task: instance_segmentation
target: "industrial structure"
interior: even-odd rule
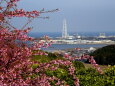
[[[75,36],[70,36],[67,31],[67,24],[66,19],[63,20],[63,24],[62,35],[62,39],[73,39],[74,37]]]
[[[72,35],[69,35],[67,29],[67,23],[65,18],[63,21],[62,36],[61,37],[57,37],[52,40],[54,43],[55,44],[115,44],[115,36],[106,36],[105,33],[100,33],[99,36],[81,36],[77,34],[76,36],[76,34]]]
[[[67,30],[67,26],[66,19],[63,20],[63,25],[62,34],[62,38],[67,38],[68,36]]]

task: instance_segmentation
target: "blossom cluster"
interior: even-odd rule
[[[89,60],[89,61],[94,68],[101,74],[103,73],[101,69],[97,63],[96,62],[93,56],[92,56],[85,54],[81,55],[83,56],[77,57],[79,56],[74,56],[74,57],[67,53],[65,53],[61,52],[61,53],[64,57],[64,58],[72,61],[79,60],[85,60],[83,59],[88,60]],[[75,48],[75,50],[79,51],[81,49],[79,48]]]
[[[93,56],[87,55],[83,55],[78,59],[82,59],[80,60],[84,59],[88,59],[90,63],[91,63],[94,68],[96,68],[96,69],[101,75],[103,73],[101,69],[97,63],[96,62]]]
[[[33,69],[30,67],[33,63],[34,64],[31,59],[32,59],[33,54],[34,55],[46,55],[46,53],[39,50],[36,51],[37,48],[45,47],[45,44],[46,42],[41,42],[43,43],[37,42],[36,43],[34,42],[38,40],[34,40],[34,38],[32,38],[28,37],[27,32],[28,34],[29,29],[21,30],[13,29],[15,30],[9,30],[4,28],[0,28],[0,81],[1,86],[21,86],[28,85],[32,86],[31,85],[30,81],[31,83],[33,80],[27,78],[25,81],[24,78],[22,75],[26,75],[27,73],[31,74]],[[32,43],[25,43],[29,41]],[[50,43],[50,41],[46,41],[48,42],[46,43]],[[38,83],[37,81],[36,83]]]
[[[59,68],[60,65],[64,65],[64,66],[68,67],[68,71],[71,76],[73,76],[75,86],[79,86],[79,80],[74,73],[75,72],[75,68],[72,63],[71,61],[67,60],[63,61],[65,60],[53,60],[47,63],[45,63],[39,64],[39,65],[35,70],[34,68],[35,73],[39,73],[40,72],[45,73],[42,71],[46,71],[48,69],[54,71],[58,68]],[[61,79],[56,79],[59,81],[57,82],[59,86],[60,85],[62,84],[64,83],[59,80]],[[43,81],[48,81],[46,79],[48,78],[44,78],[45,80]],[[62,85],[62,86],[63,86],[64,85]]]
[[[40,14],[40,12],[35,10],[33,11],[28,12],[30,11],[24,11],[23,9],[19,9],[15,8],[18,6],[16,5],[18,1],[21,1],[19,0],[2,0],[1,2],[6,2],[6,6],[4,7],[0,6],[0,22],[3,22],[5,19],[6,18],[18,17],[22,17],[33,18],[38,17]],[[1,4],[3,3],[0,3]]]
[[[35,10],[36,11],[30,11],[32,12],[27,11],[27,12],[22,9],[18,10],[17,8],[15,11],[10,11],[6,13],[6,16],[9,17],[23,17],[34,18],[38,16],[39,16],[39,12]]]

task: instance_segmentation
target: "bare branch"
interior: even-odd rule
[[[48,11],[41,10],[43,11],[40,11],[40,13],[46,13],[55,12],[59,11],[59,9],[56,9]]]
[[[21,28],[22,30],[30,23],[35,19],[33,18],[31,19],[29,19],[27,23]]]

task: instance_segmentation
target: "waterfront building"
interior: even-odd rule
[[[106,38],[106,37],[105,33],[100,33],[99,38]]]

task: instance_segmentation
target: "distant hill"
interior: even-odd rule
[[[94,56],[94,58],[98,64],[105,65],[115,65],[115,44],[113,45],[109,45],[98,49],[90,54],[90,55]]]

